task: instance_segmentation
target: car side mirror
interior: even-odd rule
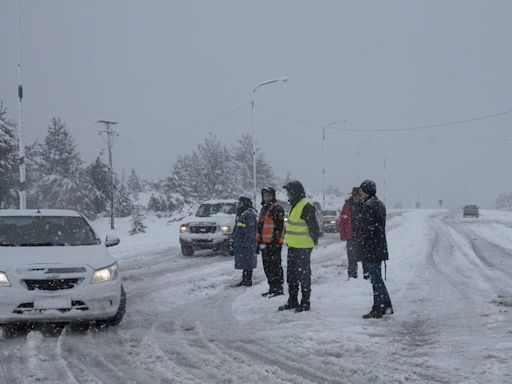
[[[107,235],[105,241],[105,245],[106,247],[110,247],[118,245],[120,243],[120,239],[116,236],[112,235]]]

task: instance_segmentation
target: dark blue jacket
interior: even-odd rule
[[[237,215],[235,226],[233,230],[231,241],[235,259],[235,269],[240,269],[251,270],[257,267],[256,245],[257,247],[256,237],[257,219],[256,212],[253,208],[249,208]]]

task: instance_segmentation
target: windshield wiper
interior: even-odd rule
[[[67,245],[65,243],[47,242],[42,242],[38,243],[22,243],[18,245],[20,246],[63,246]]]

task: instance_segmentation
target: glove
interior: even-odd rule
[[[234,256],[235,253],[233,247],[230,246],[228,249],[228,252],[230,256]]]

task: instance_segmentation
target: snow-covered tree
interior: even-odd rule
[[[253,143],[251,135],[243,135],[238,141],[237,145],[234,149],[234,160],[237,167],[237,176],[239,187],[239,192],[243,193],[247,193],[247,191],[252,191],[253,187]],[[256,147],[256,172],[257,176],[256,181],[258,190],[266,186],[274,186],[276,181],[273,170],[266,160],[262,152]]]
[[[132,197],[124,183],[120,183],[118,188],[115,193],[115,197],[114,199],[115,203],[114,208],[114,213],[116,217],[126,217],[131,215],[134,209],[134,203]]]
[[[0,208],[15,207],[17,199],[17,181],[18,177],[17,144],[15,132],[15,122],[7,116],[7,110],[0,101]]]
[[[132,225],[131,229],[129,232],[130,235],[134,235],[138,233],[145,233],[145,229],[147,228],[144,224],[144,222],[145,216],[142,208],[140,205],[136,205],[133,210],[132,217],[131,216]]]
[[[144,191],[144,181],[137,174],[135,170],[136,169],[132,169],[130,174],[127,180],[127,185],[128,189],[132,194],[136,194]]]
[[[496,209],[501,210],[505,210],[512,211],[512,192],[508,193],[506,193],[499,196],[496,200]]]
[[[78,209],[84,197],[83,191],[80,187],[79,179],[81,174],[81,160],[71,136],[64,123],[58,118],[53,118],[49,127],[48,132],[43,144],[38,148],[34,148],[34,154],[37,159],[33,159],[35,170],[40,176],[35,185],[34,198],[34,202],[38,208],[61,208]]]

